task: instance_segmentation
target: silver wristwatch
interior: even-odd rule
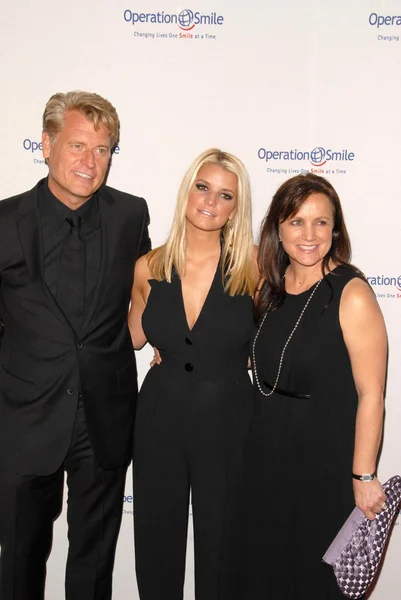
[[[352,473],[352,478],[363,482],[371,482],[374,478],[375,480],[375,473],[371,474],[367,473],[363,473],[360,475]]]

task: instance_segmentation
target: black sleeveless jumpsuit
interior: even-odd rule
[[[191,491],[195,553],[195,588],[197,600],[217,600],[219,581],[227,556],[227,534],[238,497],[244,448],[253,409],[253,391],[247,368],[250,340],[254,331],[252,298],[247,295],[230,297],[224,290],[220,265],[194,328],[189,329],[185,315],[180,278],[175,274],[171,282],[150,280],[151,290],[143,318],[143,327],[149,342],[160,350],[162,365],[152,367],[146,377],[139,395],[135,431],[134,458],[134,526],[137,581],[141,600],[181,600],[183,596],[189,501]]]

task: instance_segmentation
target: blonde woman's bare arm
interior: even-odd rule
[[[149,294],[150,288],[148,281],[151,278],[147,260],[147,255],[139,258],[135,264],[134,277],[134,282],[131,295],[131,304],[128,316],[128,324],[134,348],[138,351],[146,344],[147,340],[142,327],[142,315],[146,305],[147,298]]]

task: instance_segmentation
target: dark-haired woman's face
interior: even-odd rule
[[[329,251],[332,243],[332,233],[334,225],[334,219],[333,208],[331,202],[327,196],[321,193],[312,193],[307,199],[296,214],[279,225],[279,233],[283,248],[290,258],[290,261],[306,267],[312,267],[318,265],[323,259]]]

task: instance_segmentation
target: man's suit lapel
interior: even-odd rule
[[[38,202],[38,189],[43,180],[31,190],[25,194],[21,200],[18,210],[22,216],[16,223],[19,239],[30,278],[32,284],[38,293],[49,307],[57,318],[72,331],[71,327],[60,308],[45,284],[42,259],[43,253]]]

